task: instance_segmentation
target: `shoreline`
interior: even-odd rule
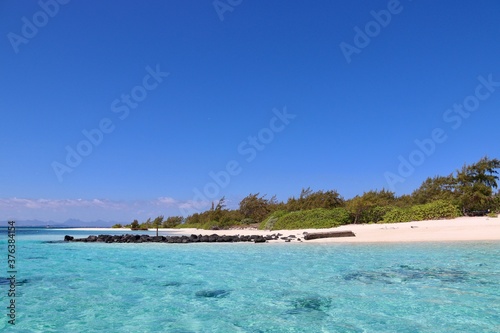
[[[460,217],[455,219],[443,220],[432,220],[409,222],[377,224],[353,224],[340,226],[335,228],[321,229],[275,230],[233,229],[227,230],[207,230],[191,228],[181,229],[167,229],[159,228],[159,235],[181,236],[186,235],[205,235],[248,236],[253,235],[264,236],[272,234],[281,234],[286,237],[292,235],[303,240],[304,233],[318,233],[332,231],[352,231],[357,236],[353,237],[325,238],[304,241],[301,243],[395,243],[473,241],[500,241],[500,218],[482,217]],[[70,228],[69,230],[98,231],[127,231],[131,229],[117,228]],[[151,229],[147,232],[157,231],[155,229]],[[292,243],[300,243],[294,239]],[[270,241],[274,243],[279,241]]]

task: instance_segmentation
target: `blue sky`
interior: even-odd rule
[[[225,195],[231,208],[249,193],[276,194],[281,201],[298,194],[303,186],[318,190],[336,189],[345,199],[372,189],[392,189],[399,195],[409,193],[429,176],[447,174],[486,155],[498,158],[500,107],[500,4],[495,0],[473,1],[271,1],[224,0],[216,1],[18,1],[10,0],[0,3],[1,54],[0,219],[36,219],[62,221],[70,218],[127,222],[163,215],[187,214],[209,207],[209,202]]]

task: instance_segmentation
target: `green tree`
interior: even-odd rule
[[[417,189],[411,193],[412,201],[416,204],[424,204],[439,200],[456,201],[457,197],[457,193],[456,189],[457,181],[453,174],[446,176],[440,176],[430,177],[425,180],[418,189]]]
[[[316,192],[312,191],[310,187],[306,188],[307,189],[302,188],[299,198],[297,199],[293,197],[288,199],[286,205],[286,209],[289,211],[307,210],[311,209],[320,208],[330,209],[344,206],[344,200],[337,191],[331,190],[324,192],[320,190]]]
[[[226,206],[225,201],[226,201],[225,197],[222,197],[218,202],[216,206],[214,208],[214,204],[212,201],[212,206],[209,214],[210,220],[219,221],[221,218],[223,214],[222,212],[223,210]]]
[[[414,202],[412,196],[410,195],[403,195],[401,196],[396,198],[395,205],[395,206],[405,208],[403,207],[408,207],[412,206],[413,202]]]
[[[131,229],[138,229],[140,226],[138,220],[134,220],[131,224],[130,227],[131,225]]]
[[[493,197],[492,211],[496,213],[500,213],[500,191],[498,191]]]
[[[161,227],[164,219],[164,216],[162,215],[157,217],[153,220],[152,225],[154,228],[158,228]]]
[[[480,159],[478,162],[471,165],[464,165],[461,170],[457,171],[457,190],[460,196],[460,203],[462,207],[462,212],[465,214],[470,211],[490,209],[494,203],[493,190],[497,188],[497,182],[499,178],[497,169],[500,169],[500,160],[496,159],[489,159],[487,156]]]
[[[156,229],[156,236],[158,236],[158,230],[161,226],[163,222],[164,216],[162,215],[154,219],[152,223],[151,222],[152,226]]]
[[[246,224],[259,223],[267,217],[271,210],[269,201],[265,199],[265,195],[260,197],[258,192],[257,194],[250,194],[239,202],[239,212],[243,215],[244,219],[249,219]]]
[[[369,191],[360,196],[357,196],[347,201],[346,205],[348,210],[352,215],[353,219],[353,223],[368,223],[372,222],[374,223],[382,221],[383,217],[396,203],[396,198],[394,192],[383,189],[379,191]]]
[[[162,227],[165,228],[173,228],[183,223],[184,222],[184,218],[181,216],[170,216],[164,221],[163,222]]]

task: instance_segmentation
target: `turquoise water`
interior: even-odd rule
[[[375,244],[211,244],[115,244],[89,243],[47,243],[48,240],[61,240],[65,234],[81,237],[88,235],[89,231],[38,229],[24,230],[17,228],[17,272],[16,324],[14,328],[8,324],[5,314],[0,324],[0,331],[31,332],[331,332],[500,332],[500,242],[463,243]],[[6,315],[8,285],[1,283],[1,307]],[[0,250],[7,254],[6,233],[2,230]],[[1,264],[0,277],[7,277],[7,255]]]

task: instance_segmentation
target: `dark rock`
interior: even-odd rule
[[[331,231],[331,232],[311,233],[306,234],[304,237],[305,240],[319,239],[324,238],[347,237],[355,237],[355,234],[351,231]]]
[[[254,243],[265,243],[267,241],[265,237],[259,236],[260,237],[256,237],[254,240]]]
[[[206,235],[198,235],[192,234],[189,236],[184,235],[180,236],[160,236],[138,235],[127,234],[123,235],[92,235],[85,238],[80,238],[78,239],[68,235],[64,236],[64,240],[58,241],[48,241],[49,243],[70,242],[89,242],[112,243],[146,243],[150,242],[161,243],[172,243],[183,244],[199,242],[219,242],[217,243],[245,242],[264,243],[273,240],[279,240],[281,234],[263,235],[265,236],[257,235],[220,235],[216,234]],[[295,234],[287,237],[281,237],[281,239],[289,243],[291,239],[296,239]]]

